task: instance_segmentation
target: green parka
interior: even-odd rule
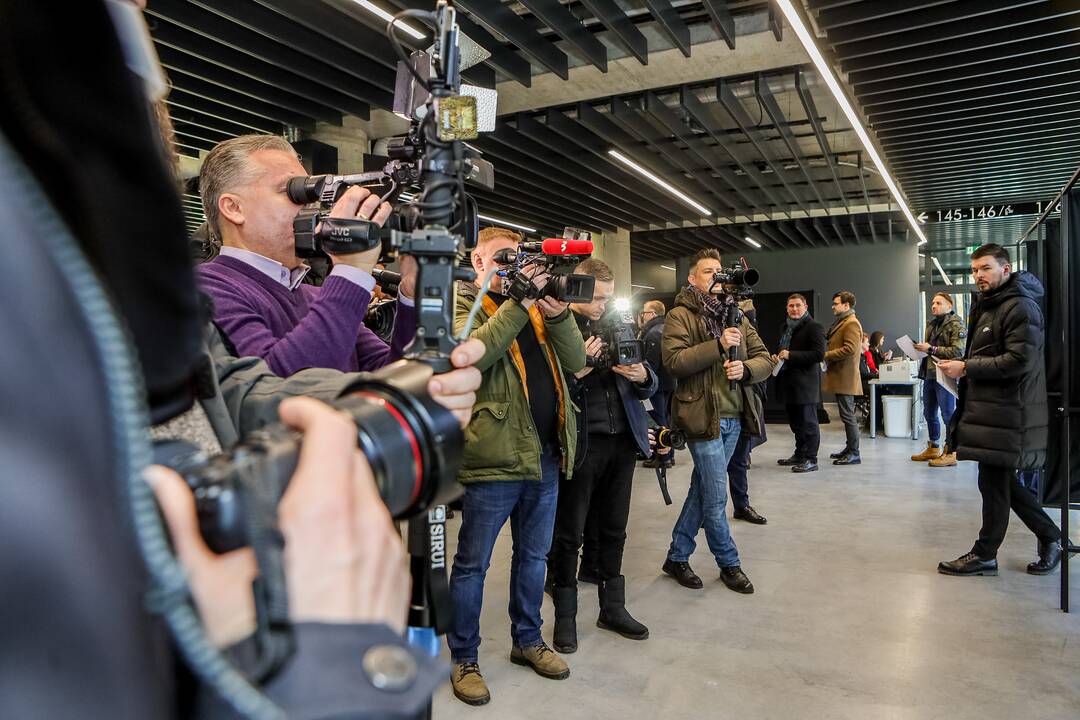
[[[483,376],[470,421],[465,430],[465,448],[459,479],[460,483],[537,479],[541,477],[540,459],[541,447],[533,421],[521,376],[514,364],[509,351],[521,330],[530,323],[528,311],[513,299],[507,299],[491,317],[483,308],[478,312],[470,335],[483,341],[487,352],[476,366]],[[554,370],[566,403],[565,419],[559,436],[563,472],[567,478],[572,476],[577,435],[576,416],[578,408],[570,400],[564,373],[576,373],[585,367],[586,358],[583,340],[571,313],[569,309],[556,318],[544,320],[548,341],[554,351],[557,366]],[[478,292],[474,284],[459,283],[455,314],[455,334],[461,333]]]

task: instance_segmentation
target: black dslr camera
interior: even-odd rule
[[[600,355],[596,357],[588,356],[586,365],[600,369],[609,369],[616,365],[630,365],[642,363],[644,359],[644,342],[637,338],[633,315],[628,311],[611,310],[598,321],[590,325],[589,332],[593,335],[601,338],[604,345]]]
[[[709,293],[713,293],[717,286],[721,286],[721,292],[717,294],[725,309],[724,328],[738,327],[741,323],[743,318],[743,313],[739,306],[740,301],[752,298],[754,294],[753,288],[759,283],[760,276],[757,270],[750,268],[745,258],[740,258],[738,262],[715,273]],[[731,361],[737,360],[737,348],[731,347],[728,352]],[[728,383],[731,390],[736,390],[737,382],[733,380]]]
[[[550,238],[540,242],[521,242],[516,250],[504,249],[494,253],[494,262],[503,267],[505,294],[518,301],[548,297],[561,302],[584,303],[591,302],[594,294],[595,279],[589,275],[573,273],[574,269],[592,255],[593,247],[592,241],[561,238]],[[533,283],[532,278],[545,271],[551,278],[541,290]]]
[[[655,429],[656,445],[657,450],[669,449],[681,450],[686,448],[686,437],[683,431],[671,427],[660,426]]]
[[[401,278],[400,274],[385,269],[375,268],[372,273],[378,287],[382,289],[385,297],[377,302],[370,304],[363,320],[364,325],[378,336],[386,344],[391,344],[397,308],[397,294]]]

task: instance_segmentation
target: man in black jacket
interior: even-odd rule
[[[650,453],[647,416],[641,402],[655,394],[658,377],[647,363],[612,366],[598,360],[615,348],[605,348],[602,340],[594,331],[594,323],[600,321],[615,291],[612,270],[600,260],[587,259],[575,271],[595,278],[594,296],[591,303],[570,304],[585,342],[589,365],[577,373],[584,394],[583,421],[587,428],[587,448],[578,448],[586,457],[572,479],[560,485],[553,539],[548,561],[555,609],[554,649],[562,653],[576,652],[577,561],[588,516],[596,522],[600,610],[597,626],[634,640],[648,639],[648,628],[634,619],[625,608],[625,581],[621,568],[637,452]]]
[[[1011,507],[1039,540],[1039,558],[1026,568],[1030,574],[1044,575],[1053,571],[1061,561],[1061,532],[1031,493],[1021,486],[1016,471],[1042,468],[1045,462],[1048,439],[1048,410],[1044,368],[1044,319],[1039,303],[1044,293],[1041,283],[1028,272],[1012,272],[1008,250],[990,242],[972,253],[972,273],[980,293],[969,314],[965,359],[938,361],[937,366],[949,377],[959,379],[959,396],[950,431],[959,459],[979,462],[979,487],[983,500],[983,524],[973,550],[953,561],[939,563],[938,571],[950,575],[998,575],[997,551],[1005,536]]]
[[[820,401],[820,366],[826,350],[825,328],[811,317],[805,296],[793,293],[787,300],[787,318],[774,362],[783,362],[775,383],[779,399],[784,402],[790,427],[795,437],[795,451],[791,457],[777,461],[780,466],[791,466],[794,473],[816,472],[820,435],[817,407]]]

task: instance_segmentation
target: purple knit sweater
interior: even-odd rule
[[[320,288],[304,284],[292,291],[242,261],[220,255],[214,261],[197,266],[201,287],[213,297],[214,321],[233,345],[238,355],[262,357],[277,375],[285,377],[307,368],[328,368],[348,372],[376,370],[401,357],[403,349],[413,336],[415,325],[415,308],[399,304],[391,345],[387,345],[362,323],[371,296],[367,290],[344,278],[329,276]]]

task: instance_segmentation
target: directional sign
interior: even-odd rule
[[[959,207],[955,207],[921,211],[915,219],[921,224],[1007,218],[1016,215],[1040,215],[1046,207],[1047,203],[1039,201],[1033,202]],[[1059,211],[1060,207],[1055,207],[1054,212]]]

